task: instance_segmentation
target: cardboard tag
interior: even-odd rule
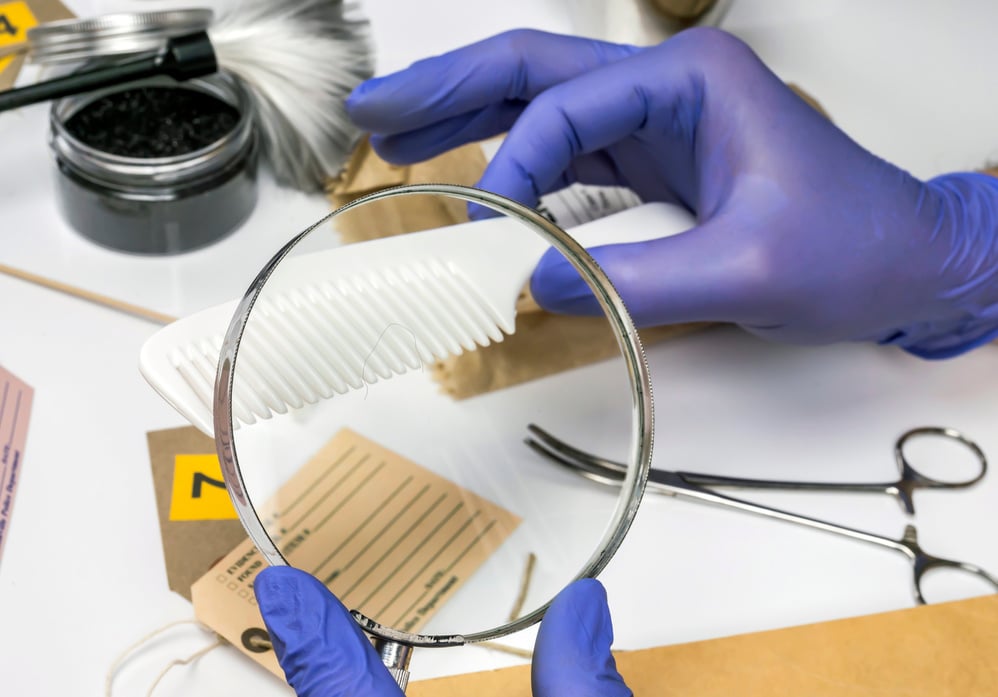
[[[280,488],[257,512],[289,562],[319,578],[347,607],[359,609],[393,627],[417,632],[519,525],[521,518],[350,430],[344,429]],[[253,580],[267,562],[248,539],[229,553],[191,587],[196,617],[278,676],[284,677],[269,643],[253,592]]]
[[[194,478],[196,473],[220,479],[214,441],[192,426],[151,432],[147,436],[167,577],[170,589],[191,600],[191,585],[245,537],[244,529],[236,517],[225,490],[202,482],[199,493],[194,491]],[[214,517],[223,507],[232,517]],[[209,504],[197,507],[199,499]]]
[[[19,50],[27,40],[27,32],[39,23],[25,1],[19,1],[0,4],[0,51],[4,54],[12,50]],[[0,60],[0,73],[13,61],[12,55]]]
[[[10,530],[15,498],[23,465],[24,449],[27,437],[29,419],[33,397],[33,389],[4,368],[0,367],[0,448],[0,529],[0,560]]]
[[[27,48],[27,34],[28,30],[42,23],[74,17],[73,13],[58,0],[18,0],[14,2],[4,2],[0,0],[0,90],[13,87],[24,61]]]

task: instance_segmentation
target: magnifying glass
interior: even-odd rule
[[[412,648],[455,646],[495,639],[535,625],[557,593],[574,579],[596,576],[616,553],[639,507],[652,457],[653,413],[649,374],[638,334],[610,280],[575,238],[531,208],[489,192],[461,186],[428,183],[375,192],[335,211],[290,241],[264,267],[238,306],[222,344],[213,403],[215,439],[227,488],[250,539],[271,565],[293,565],[318,577],[352,611],[404,691]],[[532,421],[569,434],[592,450],[613,454],[628,467],[618,498],[606,497],[547,464],[522,441]],[[551,246],[564,257],[598,300],[605,317],[566,321],[526,309],[518,295],[539,257]],[[495,219],[377,240],[402,217],[417,218],[432,210],[461,210],[470,203],[499,214]],[[488,392],[490,384],[510,384],[576,360],[602,341],[618,357]],[[520,589],[524,560],[533,554],[537,560],[529,589]],[[447,394],[470,382],[486,392],[463,400]],[[522,609],[510,614],[517,596],[526,595]]]

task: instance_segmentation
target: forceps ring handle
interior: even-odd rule
[[[921,427],[906,431],[895,443],[895,459],[900,472],[900,478],[892,488],[904,507],[909,513],[913,512],[912,496],[916,489],[956,489],[969,487],[977,483],[986,475],[988,468],[987,458],[978,444],[958,430],[946,427]],[[943,481],[924,475],[913,467],[905,456],[904,448],[911,439],[925,436],[938,437],[959,443],[972,453],[978,462],[980,469],[976,476],[966,480],[954,481]]]
[[[929,604],[923,595],[922,586],[923,579],[933,571],[943,569],[953,569],[963,573],[976,576],[988,583],[998,592],[998,579],[982,568],[974,564],[936,557],[925,552],[918,543],[916,527],[907,525],[900,544],[911,558],[913,570],[913,590],[915,599],[918,604]]]

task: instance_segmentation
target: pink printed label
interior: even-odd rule
[[[15,497],[23,466],[24,450],[28,429],[29,418],[33,395],[33,389],[0,366],[0,449],[0,519],[0,560],[10,531]]]

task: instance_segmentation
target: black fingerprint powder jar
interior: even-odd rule
[[[181,83],[161,78],[65,99],[54,103],[50,115],[50,144],[55,156],[57,200],[66,220],[79,234],[107,248],[142,254],[174,254],[197,249],[218,240],[240,227],[252,211],[256,203],[257,140],[248,98],[237,82],[223,73]]]

